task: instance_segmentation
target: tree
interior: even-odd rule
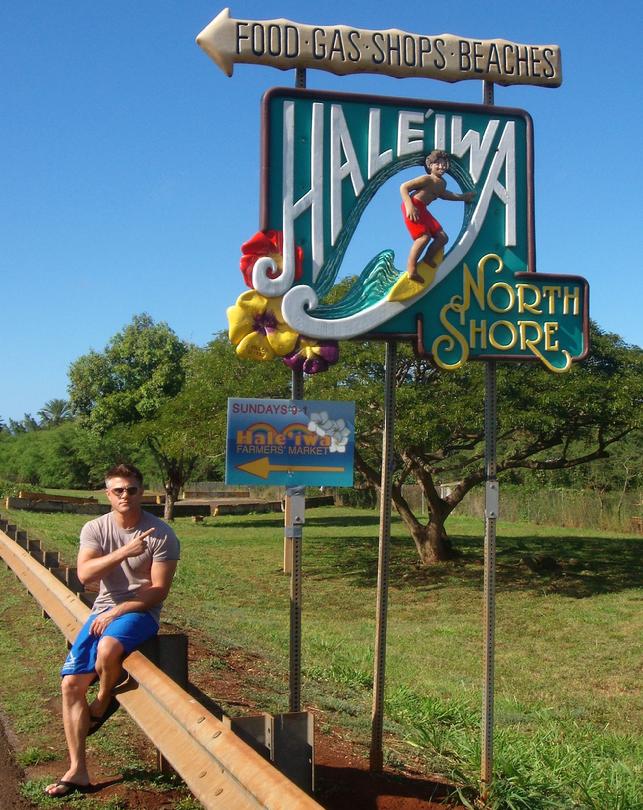
[[[37,420],[29,413],[25,413],[22,422],[23,427],[24,431],[29,432],[39,430],[40,426]]]
[[[178,461],[162,435],[141,431],[139,426],[146,420],[154,421],[164,404],[181,390],[185,377],[182,361],[188,350],[187,344],[179,339],[166,323],[155,323],[148,314],[135,315],[130,324],[112,338],[102,353],[93,351],[77,359],[71,366],[69,372],[69,392],[72,411],[77,414],[90,429],[101,435],[116,427],[128,427],[138,431],[156,460],[166,493],[165,518],[171,520],[178,489],[184,483],[194,461],[194,455],[189,454]]]
[[[202,471],[215,470],[222,477],[224,469],[227,410],[228,397],[267,397],[278,398],[289,397],[290,373],[283,363],[260,363],[244,360],[237,356],[225,333],[220,333],[204,348],[193,347],[184,358],[185,384],[176,397],[167,400],[159,410],[155,419],[143,422],[138,426],[139,435],[145,439],[155,457],[170,454],[173,461],[164,462],[167,470],[173,469],[175,483],[198,466]]]
[[[45,430],[25,431],[13,436],[2,436],[2,452],[0,452],[0,477],[13,481],[44,487],[67,488],[88,487],[88,469],[78,450],[78,439],[88,431],[81,431],[73,422],[67,422],[57,427]]]
[[[38,413],[40,420],[40,426],[46,428],[55,427],[72,418],[71,408],[67,400],[58,398],[47,401],[43,407]]]
[[[592,350],[586,361],[575,365],[568,374],[555,375],[530,362],[498,363],[498,474],[518,469],[551,470],[570,468],[609,456],[610,448],[639,426],[643,393],[643,359],[641,349],[625,345],[619,337],[592,326]],[[412,354],[408,346],[401,346],[396,372],[396,415],[393,501],[414,542],[422,565],[428,565],[451,558],[455,552],[446,533],[446,519],[472,488],[484,481],[483,366],[472,362],[455,372],[444,372]],[[343,344],[341,361],[334,369],[309,381],[307,395],[314,398],[343,398],[356,400],[356,467],[373,487],[379,486],[381,462],[382,394],[384,373],[383,348],[372,343]],[[401,492],[403,483],[417,482],[422,489],[430,515],[427,524],[416,516]],[[449,492],[442,492],[440,484],[449,483]]]

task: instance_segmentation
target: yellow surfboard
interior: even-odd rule
[[[411,280],[406,272],[402,273],[389,292],[386,300],[400,302],[408,300],[415,297],[424,292],[434,279],[437,269],[443,260],[444,256],[444,252],[441,248],[434,258],[436,266],[432,267],[426,262],[423,261],[417,264],[417,271],[423,280],[422,282]]]

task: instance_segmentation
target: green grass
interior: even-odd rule
[[[75,794],[64,800],[64,806],[76,810],[127,810],[127,803],[119,798],[105,800],[85,794]],[[42,810],[50,810],[61,807],[61,798],[47,797],[44,793],[44,789],[50,782],[50,778],[41,778],[26,781],[22,787],[22,795],[36,807],[42,808]]]
[[[56,759],[56,755],[53,750],[43,750],[35,746],[31,746],[23,750],[16,758],[18,764],[24,768],[30,766],[43,764],[41,763],[52,761]]]
[[[494,783],[487,802],[490,808],[626,810],[641,808],[642,725],[640,686],[641,640],[641,538],[624,534],[499,523],[498,534]],[[459,783],[462,801],[473,802],[480,768],[482,525],[478,519],[453,517],[449,522],[450,535],[462,555],[456,562],[425,570],[416,565],[415,551],[400,521],[393,518],[389,602],[386,684],[386,759],[397,762],[420,755],[426,770],[446,774]],[[280,515],[212,517],[200,525],[179,518],[175,525],[182,542],[182,560],[163,618],[193,634],[208,652],[192,671],[195,675],[220,668],[223,657],[236,648],[259,657],[248,676],[249,695],[263,711],[286,711],[288,703],[289,578],[282,574],[283,527]],[[302,705],[318,707],[322,724],[343,729],[368,750],[373,662],[378,516],[372,511],[328,508],[308,511],[303,540]],[[11,516],[22,527],[52,539],[49,545],[73,563],[79,530],[87,517],[19,512]],[[537,555],[552,555],[560,566],[554,575],[535,575],[522,560]]]

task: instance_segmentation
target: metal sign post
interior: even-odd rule
[[[285,499],[285,546],[287,550],[285,556],[289,558],[291,579],[290,584],[290,620],[289,711],[298,713],[301,709],[301,620],[302,598],[302,529],[305,518],[305,487],[287,487]],[[303,372],[293,370],[291,386],[293,400],[303,400]]]
[[[492,780],[493,768],[494,681],[495,626],[496,525],[499,502],[496,449],[497,419],[496,361],[490,360],[485,363],[485,478],[486,482],[485,501],[484,581],[483,594],[483,695],[481,739],[481,777],[482,795],[484,796]],[[490,105],[494,103],[494,90],[492,82],[483,82],[483,102]]]
[[[395,405],[395,377],[397,350],[396,341],[389,340],[386,344],[384,418],[380,502],[380,524],[377,591],[375,654],[374,667],[374,684],[370,757],[370,771],[381,772],[383,765],[383,752],[382,748],[387,617],[390,544],[391,505],[393,458],[393,440]]]
[[[496,477],[496,435],[497,413],[496,378],[496,361],[488,361],[486,365],[485,394],[485,472],[486,476],[485,513],[483,624],[483,698],[482,721],[481,774],[483,790],[489,785],[492,779],[493,755],[494,684],[495,618],[496,531],[496,523],[498,515],[499,497],[498,483]]]
[[[301,621],[302,599],[302,539],[305,503],[304,487],[288,487],[286,497],[289,501],[289,511],[290,525],[286,525],[286,538],[290,541],[291,553],[290,612],[290,644],[289,683],[290,687],[289,712],[301,712]]]
[[[290,644],[289,667],[289,712],[297,712],[301,711],[301,619],[302,597],[302,529],[305,518],[305,487],[288,487],[286,491],[284,510],[285,526],[284,553],[284,571],[291,573],[290,590]],[[291,378],[291,395],[293,400],[303,400],[304,386],[303,372],[293,370]],[[306,69],[297,68],[296,72],[295,87],[306,87]]]
[[[296,371],[292,381],[292,399],[229,398],[226,437],[226,482],[248,486],[281,486],[286,488],[284,524],[285,557],[287,572],[291,574],[290,601],[291,633],[290,657],[291,711],[299,712],[301,669],[300,665],[302,596],[302,536],[305,519],[305,486],[353,486],[353,476],[355,422],[355,403],[346,401],[303,400],[303,374]]]

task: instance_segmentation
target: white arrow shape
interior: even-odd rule
[[[230,78],[233,74],[234,63],[229,45],[234,35],[235,20],[231,19],[229,9],[225,8],[200,32],[196,38],[197,43]]]

